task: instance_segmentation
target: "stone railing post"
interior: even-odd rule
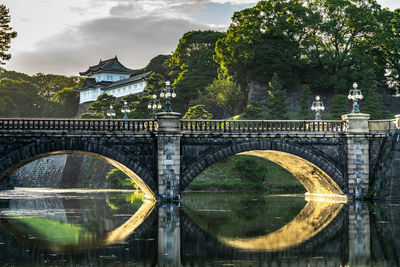
[[[156,134],[157,138],[157,148],[158,180],[158,196],[156,196],[156,200],[167,201],[180,200],[180,144],[181,134],[179,124],[180,113],[170,112],[157,113],[158,129]]]
[[[400,114],[396,115],[395,116],[395,124],[397,129],[400,129]]]
[[[369,133],[368,121],[370,117],[370,114],[355,113],[344,115],[341,118],[346,121],[348,125],[347,132],[347,165],[348,187],[348,192],[351,197],[358,199],[362,199],[366,195],[369,185],[369,142],[366,135]]]

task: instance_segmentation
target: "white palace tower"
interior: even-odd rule
[[[80,91],[80,104],[87,102],[96,101],[99,95],[105,93],[119,98],[131,94],[139,94],[143,93],[146,83],[145,79],[150,76],[151,72],[141,74],[132,76],[137,70],[127,68],[121,64],[116,56],[114,58],[106,60],[100,60],[99,64],[89,67],[88,70],[78,73],[82,76],[86,78],[83,85],[75,90]]]

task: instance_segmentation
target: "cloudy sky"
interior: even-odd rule
[[[9,8],[12,20],[11,26],[18,32],[18,37],[12,41],[11,48],[12,59],[3,67],[7,69],[32,74],[39,72],[69,75],[77,75],[79,71],[84,71],[90,65],[97,64],[100,59],[105,59],[117,56],[122,63],[131,68],[143,68],[152,57],[161,54],[168,54],[175,49],[180,37],[187,31],[203,29],[226,30],[230,23],[230,19],[234,11],[240,10],[254,5],[257,1],[251,0],[1,0]],[[393,9],[400,8],[400,0],[377,0],[381,5]]]

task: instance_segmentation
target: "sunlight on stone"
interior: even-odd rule
[[[119,169],[129,176],[129,177],[144,193],[143,198],[151,200],[154,199],[154,193],[149,187],[138,175],[128,168],[122,164],[114,160],[98,154],[88,152],[80,151],[57,151],[38,155],[27,160],[22,162],[16,166],[14,166],[15,168],[18,167],[18,168],[32,161],[45,157],[52,155],[69,154],[74,154],[94,157],[100,159]],[[133,187],[132,185],[132,189],[134,189]]]
[[[314,195],[322,197],[325,196],[329,198],[341,198],[346,201],[346,197],[342,191],[332,178],[319,168],[310,162],[297,156],[284,152],[265,150],[257,150],[240,153],[238,155],[250,155],[264,158],[273,162],[281,166],[290,172],[301,182],[308,192],[307,195]]]

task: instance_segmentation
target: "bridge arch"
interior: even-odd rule
[[[91,156],[99,158],[118,168],[128,175],[139,187],[145,194],[146,197],[151,197],[157,194],[157,183],[153,178],[152,172],[144,166],[139,158],[123,148],[113,146],[112,148],[95,140],[84,140],[77,138],[76,139],[60,140],[52,140],[37,142],[33,142],[24,145],[0,158],[0,183],[18,168],[30,162],[50,155],[65,154],[78,154]]]
[[[252,155],[265,158],[276,163],[291,172],[303,185],[310,195],[344,195],[343,191],[345,191],[346,186],[343,172],[329,159],[320,152],[310,148],[289,142],[281,141],[263,141],[246,142],[232,145],[216,150],[210,150],[198,156],[195,161],[190,164],[182,171],[181,190],[184,190],[197,175],[216,162],[221,160],[231,155],[240,154]]]

